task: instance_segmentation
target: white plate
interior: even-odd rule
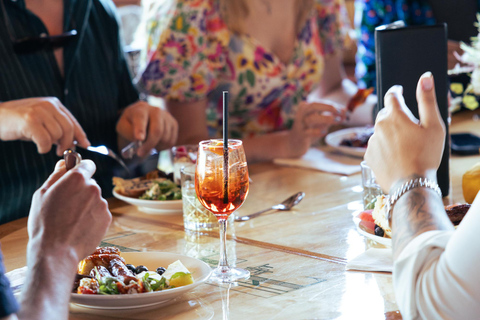
[[[113,195],[117,198],[130,204],[137,206],[139,210],[149,214],[165,214],[182,213],[183,204],[182,200],[147,200],[130,197],[125,196],[117,193],[113,190]]]
[[[190,292],[193,288],[206,281],[210,274],[211,270],[210,266],[204,262],[194,258],[178,254],[159,252],[125,252],[120,254],[127,263],[135,265],[144,265],[150,270],[154,270],[161,266],[165,267],[179,259],[187,268],[192,274],[194,280],[193,284],[161,291],[147,293],[116,295],[98,295],[78,294],[72,293],[70,302],[84,307],[100,309],[124,309],[141,308],[166,303],[171,300],[184,293]]]
[[[336,131],[329,134],[325,137],[326,144],[335,149],[345,154],[354,156],[359,157],[363,157],[367,148],[354,147],[342,146],[339,144],[345,139],[353,138],[357,134],[362,133],[372,129],[369,127],[356,127],[354,128],[349,128],[341,130]]]
[[[376,242],[385,246],[391,247],[392,246],[392,242],[391,238],[382,237],[376,236],[376,235],[369,232],[363,228],[360,224],[361,219],[357,218],[358,214],[362,211],[358,211],[360,212],[354,214],[354,216],[353,220],[356,226],[358,232],[362,235]]]

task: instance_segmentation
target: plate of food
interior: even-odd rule
[[[391,230],[386,220],[385,204],[386,198],[384,195],[380,195],[369,205],[374,208],[355,212],[353,219],[359,233],[364,236],[380,244],[390,247],[392,246],[391,234]]]
[[[124,179],[117,177],[113,178],[114,189],[112,193],[115,197],[132,205],[137,206],[140,211],[151,214],[165,214],[182,213],[182,204],[181,188],[171,180],[161,175],[161,171],[155,170],[142,177],[130,179]]]
[[[375,208],[355,212],[353,219],[359,233],[368,238],[388,247],[392,247],[392,242],[391,238],[392,234],[392,230],[387,222],[385,209],[386,199],[386,195],[380,195],[370,204]],[[456,228],[460,223],[470,208],[470,204],[462,204],[458,203],[444,207],[447,215],[452,223]]]
[[[210,266],[204,262],[194,258],[178,254],[161,252],[120,252],[116,247],[99,247],[94,253],[83,260],[79,263],[74,288],[70,302],[85,307],[103,309],[131,309],[163,304],[185,293],[190,292],[197,286],[205,282],[209,277],[211,270]]]
[[[354,128],[349,128],[335,131],[327,135],[325,139],[326,144],[336,150],[345,154],[354,156],[359,157],[363,157],[365,153],[367,146],[369,138],[373,135],[374,129],[373,127],[356,127]]]

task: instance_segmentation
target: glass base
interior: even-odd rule
[[[247,270],[239,268],[225,267],[218,267],[213,270],[207,282],[220,283],[230,283],[248,279],[250,276],[250,272]]]

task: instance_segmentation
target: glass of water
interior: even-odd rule
[[[371,168],[367,165],[365,161],[362,161],[361,164],[362,183],[363,191],[363,199],[364,209],[367,209],[367,206],[378,196],[383,194],[381,187],[377,184],[374,173]]]
[[[190,166],[185,166],[180,169],[181,183],[183,207],[183,211],[184,225],[185,229],[195,231],[210,231],[218,228],[218,221],[214,214],[205,208],[198,200],[195,189],[195,165],[188,165]]]

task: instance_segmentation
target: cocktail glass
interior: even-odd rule
[[[213,213],[218,218],[220,233],[220,257],[218,266],[212,273],[209,281],[214,282],[230,283],[249,278],[251,272],[243,269],[229,266],[227,258],[226,242],[227,226],[227,218],[243,204],[248,193],[249,187],[248,170],[244,150],[241,140],[228,139],[228,168],[226,168],[229,174],[225,175],[224,168],[224,159],[223,140],[211,140],[203,141],[199,143],[195,177],[195,185],[196,193],[200,202],[205,208]],[[226,175],[229,179],[224,179]]]

